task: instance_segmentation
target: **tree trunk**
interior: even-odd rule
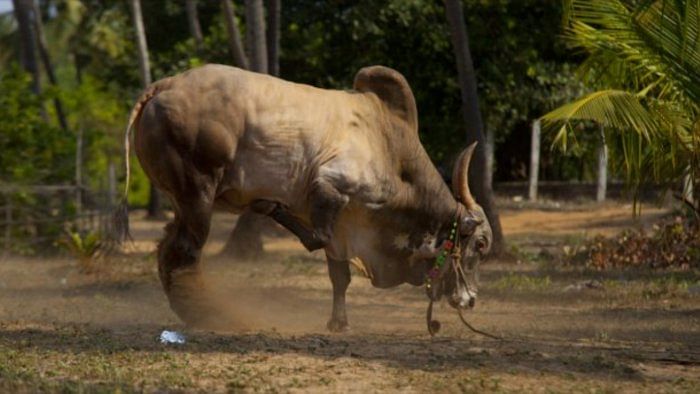
[[[461,91],[463,115],[466,125],[471,128],[467,133],[467,142],[478,141],[473,160],[469,173],[470,187],[477,201],[483,208],[493,231],[493,241],[492,254],[501,255],[505,250],[505,243],[497,210],[495,204],[491,186],[485,182],[485,169],[486,165],[485,146],[485,139],[482,119],[479,109],[477,92],[476,79],[469,47],[468,36],[464,20],[461,2],[457,0],[445,0],[445,9],[451,35],[451,40],[455,54]]]
[[[607,178],[608,150],[603,126],[600,126],[599,133],[599,142],[597,152],[597,160],[598,164],[597,175],[597,181],[596,202],[602,202],[606,200]]]
[[[257,72],[264,73],[268,72],[268,62],[276,68],[270,70],[278,73],[277,57],[278,53],[279,27],[279,0],[273,0],[268,3],[268,17],[271,22],[267,37],[265,33],[265,24],[262,0],[246,1],[246,42],[250,57],[250,69]],[[247,211],[241,214],[235,227],[222,251],[223,255],[244,259],[250,259],[259,256],[263,251],[262,235],[263,230],[274,228],[274,223],[271,218]],[[236,36],[240,47],[240,36],[237,35],[234,22],[227,25],[234,27],[235,31],[232,35],[229,27],[229,38]],[[228,20],[233,20],[232,7],[230,11],[226,11]],[[275,42],[270,46],[265,44]]]
[[[265,225],[265,221],[271,220],[264,216],[253,213],[249,211],[246,211],[240,215],[234,229],[229,236],[221,254],[232,258],[247,260],[258,258],[263,252],[263,245],[261,233]]]
[[[249,68],[248,61],[245,54],[239,30],[236,21],[233,5],[231,0],[221,0],[222,8],[224,12],[224,17],[228,33],[228,40],[229,50],[233,60],[234,65],[240,68],[247,69]]]
[[[281,0],[266,0],[267,16],[267,48],[268,70],[269,75],[279,76],[279,51],[280,29]]]
[[[138,48],[138,52],[139,68],[142,85],[144,89],[150,85],[152,81],[148,51],[140,0],[131,0],[130,4],[132,9],[134,27],[136,32]],[[147,218],[154,219],[163,218],[161,199],[158,190],[151,182],[149,200],[147,208]]]
[[[58,85],[53,66],[51,62],[47,47],[43,30],[43,24],[40,11],[37,4],[36,0],[32,0],[32,6],[34,14],[34,24],[39,52],[43,64],[50,83],[51,85],[56,86]],[[67,130],[68,126],[62,103],[60,99],[57,97],[53,99],[55,111],[60,125],[63,130]]]
[[[528,199],[532,201],[537,201],[538,189],[539,165],[540,158],[541,122],[539,119],[532,122],[531,139],[531,149],[529,175],[529,182]]]
[[[203,36],[200,23],[199,23],[197,7],[197,0],[186,0],[186,13],[187,15],[190,33],[194,39],[195,43],[195,48],[198,53],[201,53],[203,46]]]
[[[250,64],[250,70],[261,73],[268,73],[266,39],[264,13],[262,0],[245,0],[246,22],[246,44],[249,52]]]
[[[36,54],[36,43],[35,34],[32,22],[33,9],[32,0],[13,0],[14,13],[17,22],[20,44],[20,63],[23,69],[32,76],[32,91],[38,95],[41,93],[41,83],[39,69]],[[40,110],[45,121],[49,121],[42,103]]]
[[[495,136],[493,130],[487,128],[486,132],[486,136],[485,151],[486,156],[485,173],[485,182],[490,186],[488,187],[493,187],[493,181],[495,158]]]

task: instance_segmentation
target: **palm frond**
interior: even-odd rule
[[[654,117],[642,104],[637,96],[628,92],[617,90],[605,90],[592,93],[574,102],[562,106],[544,115],[542,119],[547,127],[558,126],[575,121],[592,121],[604,126],[619,129],[634,130],[647,138],[658,131],[659,125]]]

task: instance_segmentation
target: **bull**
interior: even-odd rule
[[[375,287],[386,288],[406,283],[418,286],[426,283],[431,301],[446,295],[452,307],[464,310],[473,306],[477,296],[477,270],[480,258],[489,252],[492,240],[491,229],[483,211],[469,191],[468,170],[474,143],[462,152],[453,168],[452,193],[430,160],[419,139],[417,111],[414,96],[405,78],[398,71],[382,66],[365,67],[356,74],[352,91],[325,90],[223,65],[206,65],[153,83],[141,94],[132,110],[126,133],[128,159],[130,130],[135,129],[134,144],[137,157],[149,179],[170,198],[175,218],[168,224],[157,254],[160,280],[174,312],[186,323],[197,325],[214,317],[205,303],[200,272],[200,254],[208,236],[212,211],[218,209],[239,213],[247,209],[268,216],[293,233],[309,251],[324,249],[333,293],[332,315],[326,327],[333,332],[348,329],[344,295],[351,280],[349,264],[354,263],[368,276]]]

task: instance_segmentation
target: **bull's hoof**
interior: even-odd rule
[[[347,321],[343,321],[334,319],[332,319],[328,321],[327,326],[328,330],[336,333],[347,332],[351,329]]]

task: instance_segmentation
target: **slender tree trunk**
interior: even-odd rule
[[[493,242],[492,254],[501,255],[505,250],[505,242],[498,214],[494,200],[491,186],[485,182],[485,169],[486,165],[485,146],[485,139],[482,119],[479,109],[477,92],[476,79],[469,47],[468,34],[464,20],[462,6],[460,0],[445,0],[445,8],[458,70],[458,74],[461,90],[463,114],[466,126],[470,127],[467,132],[467,142],[478,141],[473,160],[469,173],[470,187],[477,201],[483,208],[493,230]]]
[[[20,63],[23,69],[32,76],[32,91],[38,95],[41,93],[41,82],[39,69],[36,54],[36,41],[34,29],[32,21],[33,13],[33,7],[32,0],[13,0],[14,13],[18,26],[20,45]],[[40,110],[45,121],[49,121],[42,103]]]
[[[597,152],[597,161],[598,165],[597,172],[597,179],[596,202],[602,202],[606,200],[607,182],[608,147],[607,146],[604,129],[602,124],[599,129],[599,140]]]
[[[491,187],[493,187],[493,177],[495,169],[494,167],[495,161],[495,136],[493,131],[490,128],[486,130],[485,151],[486,156],[485,171],[485,182]]]
[[[267,16],[267,48],[268,70],[269,74],[275,76],[279,76],[279,56],[280,24],[281,4],[281,0],[266,0]]]
[[[268,71],[266,38],[264,12],[262,0],[245,0],[246,22],[246,44],[249,52],[250,66],[251,70],[261,73],[267,73]]]
[[[239,216],[238,220],[225,245],[221,253],[224,255],[238,259],[248,260],[258,258],[263,252],[262,231],[265,226],[265,222],[271,220],[264,216],[247,211]]]
[[[221,253],[231,257],[246,259],[251,259],[257,257],[263,252],[262,233],[264,229],[271,228],[274,224],[270,218],[247,211],[240,216]],[[268,47],[265,41],[269,36],[265,36],[265,21],[262,0],[246,0],[246,46],[248,50],[251,70],[262,73],[268,73]],[[237,34],[237,29],[231,35],[231,29],[236,27],[233,23],[229,23],[229,39]],[[231,10],[231,17],[227,16],[227,20],[233,20],[233,14]],[[240,41],[240,37],[235,39]]]
[[[144,89],[150,85],[152,81],[148,51],[140,0],[131,0],[130,4],[132,9],[133,21],[136,33],[138,50],[139,69],[142,85]],[[160,194],[154,185],[150,182],[150,191],[149,200],[147,208],[147,217],[152,219],[161,218],[163,214]]]
[[[32,0],[32,5],[34,16],[34,24],[39,52],[43,64],[50,83],[51,85],[56,86],[58,85],[54,70],[47,47],[43,30],[43,24],[40,11],[37,4],[36,0]],[[60,125],[63,130],[67,130],[68,126],[62,103],[59,97],[53,99],[55,111]]]
[[[197,4],[197,0],[186,0],[186,13],[187,15],[190,33],[194,39],[195,43],[196,52],[201,53],[203,46],[203,36],[200,23],[198,17]]]
[[[224,12],[224,18],[228,33],[228,40],[229,50],[233,60],[233,64],[238,67],[245,69],[249,69],[248,60],[244,51],[241,36],[236,21],[233,5],[231,0],[221,0],[222,8]]]
[[[529,180],[528,199],[536,202],[538,194],[539,162],[540,162],[540,146],[541,122],[539,119],[532,122],[531,139],[531,153],[530,157]]]

